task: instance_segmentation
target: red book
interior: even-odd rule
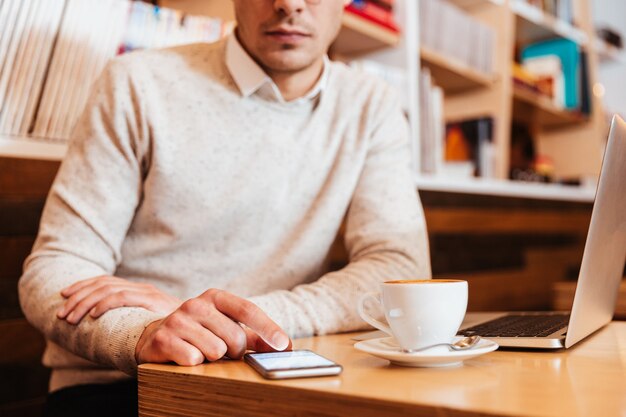
[[[395,32],[400,32],[400,30],[395,22],[393,12],[377,5],[366,1],[354,2],[346,6],[345,10],[350,13],[357,15]]]

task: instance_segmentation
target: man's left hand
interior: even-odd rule
[[[168,315],[178,308],[183,302],[177,298],[166,294],[151,284],[133,282],[128,280],[113,276],[99,276],[78,282],[62,290],[61,295],[66,298],[64,305],[57,313],[58,319],[64,319],[71,324],[78,324],[87,314],[96,319],[109,310],[121,307],[141,307],[154,312]]]

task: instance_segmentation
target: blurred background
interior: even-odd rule
[[[626,117],[626,53],[624,49],[626,2],[613,0],[357,0],[347,6],[340,34],[329,52],[331,58],[386,80],[397,89],[411,128],[411,146],[416,192],[424,206],[429,233],[432,266],[434,278],[461,278],[470,281],[470,310],[497,310],[568,309],[571,304],[611,117],[616,113]],[[91,86],[108,60],[119,54],[192,42],[214,42],[231,32],[235,26],[231,0],[0,0],[0,335],[0,416],[39,416],[47,388],[48,371],[39,364],[44,340],[23,318],[17,297],[17,280],[37,232],[41,210],[76,121],[85,104]],[[347,261],[340,234],[333,250],[334,267],[339,268]],[[615,317],[626,318],[626,286],[622,286]]]

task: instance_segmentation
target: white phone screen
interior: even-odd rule
[[[265,353],[255,353],[250,355],[256,360],[258,364],[268,371],[286,369],[292,369],[313,368],[336,365],[335,363],[311,351],[305,350],[300,350],[298,351],[277,352]]]

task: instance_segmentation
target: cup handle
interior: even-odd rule
[[[389,326],[374,318],[367,313],[365,311],[364,307],[365,303],[368,299],[372,299],[381,305],[380,297],[379,293],[375,292],[371,292],[362,296],[359,301],[357,307],[359,316],[366,322],[372,326],[390,335],[394,335],[393,334]]]

